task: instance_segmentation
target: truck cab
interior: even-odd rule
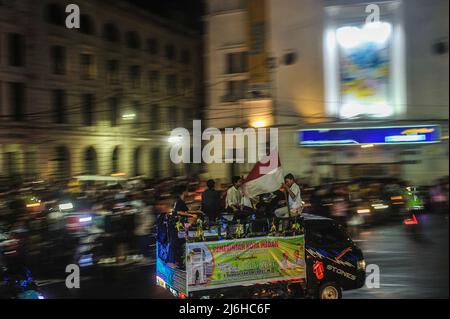
[[[343,226],[331,219],[318,216],[305,214],[304,219],[305,241],[305,256],[307,268],[306,278],[308,294],[320,299],[340,299],[342,296],[342,291],[349,290],[358,289],[364,286],[365,282],[365,261],[361,250],[356,246],[347,233]]]

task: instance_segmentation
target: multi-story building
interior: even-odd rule
[[[398,177],[419,184],[430,184],[436,179],[448,175],[448,114],[449,110],[448,29],[448,1],[442,0],[423,1],[419,0],[370,2],[357,0],[208,0],[206,43],[207,53],[208,111],[209,127],[244,127],[273,126],[279,129],[279,151],[284,172],[290,172],[314,185],[326,179],[345,179],[361,176],[385,176]],[[209,176],[228,179],[231,174],[248,172],[252,165],[215,164],[209,166]],[[371,20],[379,12],[379,21]]]
[[[61,0],[36,1],[30,0],[21,1],[1,0],[0,5],[0,175],[4,177],[24,177],[48,179],[65,179],[75,175],[86,174],[108,175],[114,173],[123,173],[129,176],[144,175],[151,177],[173,176],[186,173],[191,168],[170,164],[168,137],[172,128],[179,127],[190,127],[202,104],[201,38],[195,33],[172,21],[166,20],[119,1],[101,1],[81,0],[76,2],[80,9],[80,29],[66,28],[66,6],[72,2]]]

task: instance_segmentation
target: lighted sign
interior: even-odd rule
[[[319,129],[303,130],[299,131],[299,142],[301,146],[309,147],[326,146],[351,145],[368,145],[391,144],[413,144],[436,143],[440,142],[441,138],[441,129],[439,125],[431,125],[429,126],[410,126],[388,127],[357,128],[335,129]]]
[[[336,30],[336,40],[340,47],[339,56],[340,88],[340,98],[341,104],[339,114],[341,118],[351,119],[363,116],[377,118],[384,118],[394,115],[394,110],[390,102],[390,80],[391,68],[390,45],[389,40],[392,34],[392,25],[386,22],[378,22],[366,24],[360,28],[355,26],[344,26]]]

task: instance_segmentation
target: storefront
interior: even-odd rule
[[[331,178],[337,180],[343,180],[361,177],[393,177],[408,180],[414,183],[427,184],[438,178],[448,174],[448,167],[442,159],[448,158],[448,142],[443,140],[443,136],[447,135],[448,127],[443,128],[440,124],[420,125],[407,125],[403,124],[395,125],[356,125],[356,124],[341,126],[336,124],[327,126],[313,127],[298,131],[298,142],[301,148],[311,149],[310,158],[312,168],[327,167]]]

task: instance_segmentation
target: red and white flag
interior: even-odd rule
[[[279,156],[278,151],[274,150],[267,156],[257,163],[247,176],[242,187],[244,195],[250,198],[253,198],[259,195],[273,192],[279,189],[281,185],[284,181],[284,177]]]

